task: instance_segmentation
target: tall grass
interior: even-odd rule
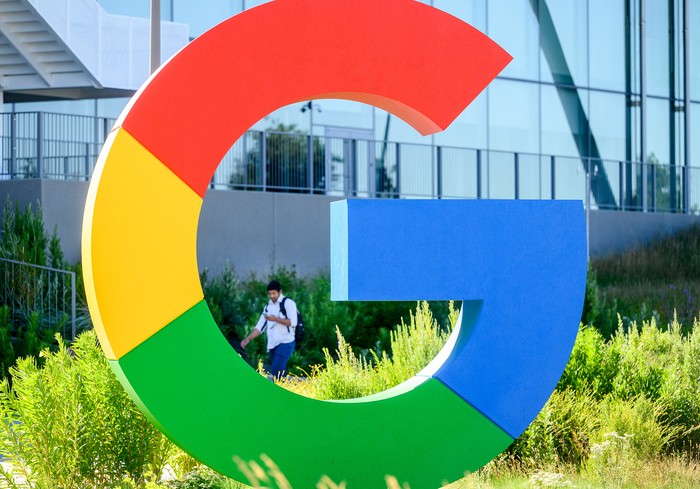
[[[418,302],[415,311],[410,313],[408,325],[402,321],[390,335],[390,351],[377,352],[370,350],[356,354],[339,330],[336,331],[338,343],[338,347],[333,354],[328,349],[324,349],[325,365],[313,367],[307,382],[299,382],[293,378],[280,381],[284,387],[303,395],[318,399],[347,399],[363,397],[386,390],[413,377],[437,355],[447,340],[456,320],[457,313],[450,301],[449,306],[450,323],[441,327],[434,317],[427,302]]]
[[[661,326],[670,323],[676,317],[688,329],[700,312],[700,226],[695,226],[671,236],[664,237],[646,246],[639,246],[627,251],[609,256],[596,258],[592,262],[593,275],[589,275],[589,282],[594,281],[597,306],[600,318],[592,323],[608,335],[616,330],[618,313],[625,323],[639,322],[655,317]]]
[[[324,364],[326,359],[324,350],[334,351],[338,342],[336,328],[340,330],[355,353],[364,352],[369,356],[370,349],[378,354],[390,349],[391,333],[397,321],[403,318],[407,321],[415,303],[406,301],[392,302],[362,302],[330,301],[330,278],[326,273],[309,278],[300,277],[293,268],[279,268],[262,277],[251,275],[241,279],[229,265],[220,276],[210,277],[206,269],[200,276],[206,301],[223,334],[232,342],[242,340],[255,325],[267,301],[266,284],[273,279],[279,280],[284,294],[294,299],[304,316],[306,327],[306,335],[302,347],[294,352],[289,363],[289,372],[296,373],[308,372],[312,366]],[[265,340],[257,340],[245,348],[249,362],[253,367],[267,360]],[[449,313],[447,301],[430,302],[431,311],[440,323],[446,322]]]
[[[616,283],[661,282],[672,283],[679,280],[696,280],[700,278],[700,257],[697,252],[700,248],[700,226],[694,226],[670,236],[659,239],[649,245],[636,247],[625,252],[595,259],[593,263],[602,284]]]
[[[700,325],[696,323],[689,334],[683,334],[681,325],[674,322],[661,330],[653,320],[618,329],[610,340],[591,327],[582,327],[570,361],[555,392],[533,423],[502,456],[478,473],[450,487],[567,487],[542,485],[575,481],[578,487],[643,487],[637,475],[667,459],[678,471],[677,487],[691,487],[683,477],[699,474],[697,467],[700,426]],[[70,349],[59,339],[57,351],[43,350],[39,363],[31,357],[20,360],[13,369],[14,384],[0,383],[0,450],[14,466],[13,476],[0,471],[0,487],[73,488],[210,488],[244,489],[241,485],[203,468],[176,449],[144,419],[127,397],[104,358],[93,333],[85,333]],[[385,390],[414,376],[439,352],[453,327],[456,312],[450,304],[450,323],[440,326],[426,302],[419,302],[406,323],[400,323],[390,335],[390,351],[354,350],[341,334],[337,335],[338,349],[324,351],[326,366],[317,366],[305,380],[287,379],[281,385],[307,396],[323,399],[357,398]],[[177,479],[166,483],[159,478],[166,463],[176,468]],[[341,481],[324,480],[320,487],[344,487]],[[400,482],[387,477],[389,487],[404,487]],[[675,487],[658,479],[658,487]]]
[[[144,417],[129,398],[112,372],[92,332],[81,335],[70,348],[58,337],[58,351],[42,350],[41,355],[41,366],[35,357],[22,357],[12,369],[13,381],[11,386],[7,380],[0,381],[0,451],[14,467],[14,476],[19,475],[26,482],[19,484],[7,474],[0,474],[7,487],[57,488],[112,487],[127,478],[143,483],[148,472],[159,475],[173,447]]]

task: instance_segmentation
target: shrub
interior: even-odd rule
[[[580,392],[585,392],[599,399],[613,391],[614,381],[618,373],[621,354],[619,350],[619,344],[605,341],[602,335],[594,327],[581,327],[568,363],[558,385],[558,390],[563,391],[570,389]]]
[[[640,246],[622,253],[594,259],[591,266],[596,273],[596,280],[602,300],[601,314],[595,325],[605,333],[614,331],[615,324],[608,322],[619,313],[626,326],[633,321],[640,323],[654,316],[660,324],[672,323],[675,315],[688,331],[698,313],[698,298],[700,294],[700,261],[698,251],[700,244],[700,226],[695,226],[672,236],[662,238],[646,246]],[[611,325],[613,330],[607,331]]]
[[[39,365],[33,357],[21,358],[12,369],[13,382],[11,386],[5,379],[0,384],[0,445],[3,454],[13,466],[15,473],[26,479],[28,486],[42,488],[102,487],[115,485],[128,477],[141,484],[147,472],[159,474],[173,447],[141,414],[122,388],[99,347],[94,332],[82,334],[70,349],[57,337],[59,348],[54,353],[45,348],[41,353],[43,365]]]
[[[325,361],[324,350],[334,351],[337,344],[336,327],[340,330],[356,354],[370,355],[370,350],[378,354],[391,348],[390,332],[396,324],[409,317],[413,302],[362,302],[330,301],[330,279],[326,273],[309,278],[299,278],[294,268],[280,268],[262,278],[252,275],[243,280],[237,277],[234,270],[229,265],[220,276],[211,278],[206,270],[200,276],[206,301],[223,334],[232,342],[242,340],[255,325],[267,301],[266,284],[273,279],[279,280],[284,294],[294,299],[303,315],[307,325],[306,334],[302,348],[294,352],[289,363],[289,372],[303,373]],[[253,341],[246,349],[249,363],[254,366],[267,360],[265,340]],[[432,302],[430,307],[439,322],[445,322],[449,313],[446,302]]]
[[[592,435],[594,442],[601,443],[611,432],[626,437],[625,443],[627,452],[626,456],[635,460],[648,460],[655,459],[663,453],[667,446],[678,434],[678,428],[665,424],[662,419],[667,407],[663,400],[652,400],[642,395],[632,399],[625,400],[611,396],[600,403],[600,410],[598,414],[600,421],[598,428]]]
[[[14,363],[16,356],[37,355],[41,349],[50,346],[55,347],[54,334],[65,329],[70,319],[64,314],[61,318],[55,313],[56,301],[69,302],[69,290],[59,286],[59,282],[48,278],[46,273],[38,271],[35,267],[17,266],[11,268],[0,266],[2,274],[0,292],[0,376],[4,378],[9,374],[9,366]],[[55,230],[51,236],[45,230],[41,207],[28,206],[22,212],[17,202],[13,203],[8,199],[2,213],[2,227],[0,231],[0,257],[31,264],[76,271],[77,308],[79,312],[77,323],[79,332],[90,326],[80,271],[79,267],[71,267],[65,262],[59,239]]]
[[[336,330],[338,345],[334,356],[325,348],[325,367],[314,367],[310,373],[310,381],[301,383],[293,379],[281,380],[283,386],[302,395],[319,399],[349,399],[367,396],[390,388],[413,377],[437,355],[444,345],[456,320],[457,313],[450,302],[450,324],[441,328],[434,317],[427,302],[419,302],[416,306],[416,312],[410,314],[410,321],[408,325],[402,322],[391,335],[390,343],[391,351],[378,354],[373,351],[366,352],[367,356],[356,354],[338,329]]]
[[[507,455],[527,467],[538,467],[559,466],[563,464],[579,465],[588,458],[591,433],[597,430],[599,422],[598,412],[598,404],[590,394],[567,389],[563,391],[555,391],[539,414],[526,430],[507,451]]]

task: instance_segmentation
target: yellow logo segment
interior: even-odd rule
[[[97,334],[108,358],[117,360],[189,309],[203,298],[198,272],[196,249],[197,226],[203,199],[126,131],[120,127],[110,135],[101,153],[89,190],[84,218],[82,247],[86,295]]]

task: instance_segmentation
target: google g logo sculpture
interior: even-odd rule
[[[326,97],[357,100],[389,110],[426,134],[444,129],[510,60],[510,56],[485,36],[454,17],[413,0],[276,0],[231,18],[192,42],[166,64],[142,87],[118,120],[104,147],[89,190],[83,229],[84,274],[90,309],[101,344],[121,382],[149,419],[176,443],[207,465],[238,480],[251,481],[250,461],[266,461],[296,488],[312,488],[325,475],[352,488],[383,487],[387,473],[418,488],[437,487],[478,468],[505,449],[530,423],[550,395],[564,367],[576,336],[586,274],[584,217],[580,202],[396,201],[352,200],[332,204],[332,298],[346,300],[464,299],[459,327],[441,354],[417,377],[387,392],[347,402],[325,402],[304,398],[272,385],[249,368],[223,339],[204,301],[196,261],[197,222],[205,190],[222,156],[249,127],[276,108],[295,102]]]

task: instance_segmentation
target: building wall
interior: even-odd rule
[[[81,230],[83,209],[87,195],[88,183],[84,182],[76,182],[28,179],[24,180],[0,181],[0,197],[2,201],[3,209],[7,199],[18,202],[22,209],[29,205],[35,207],[41,205],[46,230],[50,234],[55,229],[61,242],[65,257],[71,264],[80,261],[80,248]]]
[[[591,257],[607,255],[626,250],[634,246],[648,243],[660,237],[676,233],[690,226],[700,224],[700,216],[683,214],[653,213],[606,211],[592,211],[590,216],[589,229],[589,248]]]
[[[229,262],[240,275],[254,272],[263,274],[279,266],[294,267],[303,275],[310,275],[330,268],[330,202],[339,198],[297,194],[211,190],[206,194],[200,219],[197,244],[200,269],[207,267],[214,274],[220,272]]]
[[[264,274],[279,266],[294,267],[302,275],[310,275],[330,269],[330,202],[342,198],[301,194],[212,190],[206,194],[199,222],[198,239],[198,262],[201,270],[207,267],[212,275],[219,274],[229,263],[240,276],[251,273]],[[0,181],[0,198],[16,201],[23,207],[41,202],[46,226],[50,233],[55,228],[61,241],[66,258],[71,262],[79,262],[82,219],[88,184],[83,182],[40,180]],[[606,211],[591,210],[589,218],[589,248],[592,257],[618,252],[700,223],[700,216],[679,214]]]
[[[219,274],[229,262],[241,276],[253,272],[262,274],[280,266],[295,267],[300,274],[309,275],[329,268],[330,230],[330,202],[337,199],[332,197],[264,192],[246,192],[211,190],[206,194],[199,222],[198,239],[198,262],[201,269],[208,268],[212,274]],[[41,203],[46,228],[50,233],[55,227],[67,260],[74,263],[80,261],[83,212],[89,184],[83,182],[48,180],[0,180],[0,198],[18,202],[22,208]]]

